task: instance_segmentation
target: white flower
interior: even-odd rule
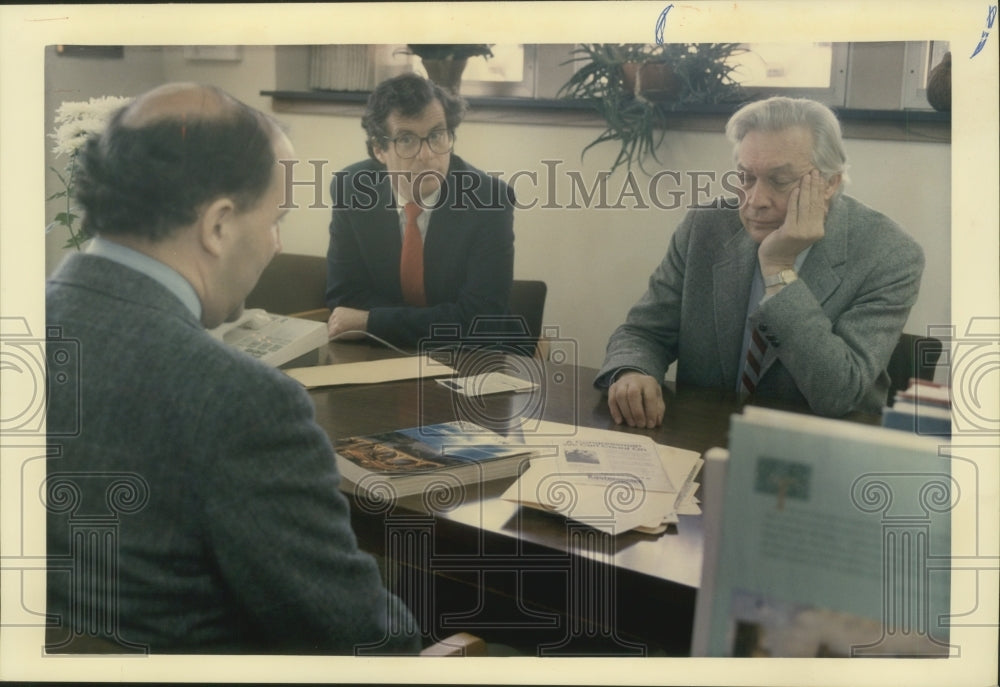
[[[55,132],[49,136],[55,140],[53,151],[57,156],[65,155],[74,156],[90,135],[102,132],[113,114],[121,107],[128,104],[133,99],[114,96],[107,96],[96,98],[91,98],[86,102],[63,102],[57,110],[55,120]]]
[[[56,225],[65,226],[70,236],[65,248],[74,247],[79,250],[82,243],[89,237],[75,228],[74,224],[80,217],[79,211],[74,206],[76,155],[90,136],[103,132],[112,116],[117,110],[131,102],[131,98],[108,96],[97,98],[92,98],[86,102],[63,102],[56,112],[54,133],[48,136],[56,141],[53,151],[56,156],[67,155],[69,158],[61,174],[53,167],[64,189],[49,196],[46,200],[64,199],[61,210],[46,228],[46,234]]]

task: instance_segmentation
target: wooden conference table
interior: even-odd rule
[[[515,477],[427,496],[413,496],[382,503],[352,496],[352,522],[362,548],[374,554],[386,567],[388,586],[408,603],[426,634],[437,640],[463,630],[530,655],[689,655],[696,592],[700,581],[703,544],[701,516],[684,516],[664,534],[653,536],[628,531],[612,537],[558,515],[527,508],[498,498]],[[520,356],[483,355],[464,351],[452,363],[463,374],[503,369],[541,383],[538,391],[484,396],[469,402],[430,378],[310,390],[319,423],[334,438],[373,433],[459,419],[476,421],[489,426],[498,419],[521,416],[646,435],[660,443],[700,452],[727,444],[729,416],[741,408],[736,394],[699,388],[667,389],[663,426],[649,431],[615,426],[605,398],[592,384],[596,371],[566,361],[561,364]],[[291,363],[286,367],[370,360],[392,356],[388,349],[361,343],[332,343]],[[558,441],[558,437],[539,434],[538,443]],[[712,497],[702,486],[697,495],[703,501]]]

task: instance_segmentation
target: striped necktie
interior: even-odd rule
[[[424,287],[423,242],[417,222],[417,218],[422,211],[421,207],[414,202],[407,202],[404,207],[406,219],[401,255],[400,268],[400,282],[404,301],[410,306],[426,306]]]
[[[751,331],[751,337],[747,352],[742,379],[740,397],[745,399],[754,393],[760,377],[761,365],[768,345],[755,326]]]

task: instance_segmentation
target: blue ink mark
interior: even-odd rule
[[[996,19],[998,6],[996,5],[992,5],[988,8],[987,23],[987,30],[982,31],[980,40],[976,48],[970,57],[971,59],[981,52],[985,44],[989,34],[989,29],[992,29]]]
[[[656,44],[661,46],[664,42],[663,37],[667,16],[670,11],[675,5],[670,4],[662,11],[658,18],[655,29],[654,38]]]
[[[989,35],[987,31],[983,31],[981,38],[976,48],[970,57],[970,60],[977,55],[983,48]]]

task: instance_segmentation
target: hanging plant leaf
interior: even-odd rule
[[[581,157],[594,146],[609,141],[619,141],[620,148],[611,171],[625,163],[630,170],[634,162],[645,172],[643,161],[650,157],[659,164],[656,152],[665,137],[665,111],[695,104],[711,104],[743,100],[743,92],[732,76],[734,66],[726,60],[746,50],[736,43],[678,44],[657,45],[637,44],[584,44],[570,52],[571,58],[564,63],[581,65],[559,90],[557,97],[587,101],[606,122],[607,128],[581,152]],[[656,73],[670,76],[670,83],[652,83]]]

